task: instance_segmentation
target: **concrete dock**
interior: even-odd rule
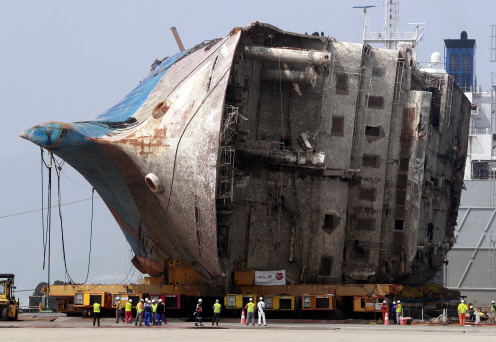
[[[177,341],[233,341],[237,340],[260,341],[322,341],[337,340],[341,342],[350,341],[416,341],[421,340],[425,342],[444,340],[452,342],[463,341],[476,341],[495,336],[496,326],[467,326],[461,327],[456,325],[438,326],[409,325],[405,326],[395,325],[386,326],[373,324],[341,324],[315,323],[292,321],[282,324],[279,319],[276,323],[268,321],[268,327],[250,326],[233,323],[220,322],[220,327],[212,327],[210,322],[204,327],[195,327],[193,323],[175,319],[169,319],[168,324],[160,326],[142,327],[122,323],[116,324],[114,318],[101,318],[101,327],[92,327],[93,318],[50,316],[35,316],[26,314],[19,317],[19,321],[0,321],[0,335],[2,341],[121,341],[133,341],[163,339]]]

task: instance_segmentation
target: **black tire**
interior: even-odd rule
[[[8,308],[9,307],[6,306],[2,307],[2,319],[3,321],[7,321],[8,319]]]
[[[13,320],[17,321],[18,319],[19,310],[16,306],[16,311],[15,316]]]
[[[88,310],[82,310],[82,317],[84,318],[88,317]]]

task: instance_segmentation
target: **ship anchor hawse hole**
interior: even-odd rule
[[[145,180],[146,183],[150,189],[154,192],[158,193],[163,191],[163,188],[158,177],[154,174],[152,173],[150,173],[146,175]]]

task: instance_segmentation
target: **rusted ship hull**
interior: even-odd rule
[[[32,127],[21,135],[66,160],[92,184],[108,206],[135,252],[134,265],[144,273],[157,277],[163,271],[165,258],[184,258],[204,280],[227,292],[232,285],[232,271],[243,266],[251,270],[286,269],[287,283],[396,282],[408,284],[428,279],[440,268],[451,245],[461,191],[467,144],[470,103],[450,78],[440,79],[418,73],[407,48],[397,51],[383,50],[321,37],[288,33],[266,24],[255,23],[246,28],[233,30],[227,37],[198,46],[164,61],[129,95],[118,105],[91,120],[70,124],[52,122]]]

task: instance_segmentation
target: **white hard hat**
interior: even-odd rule
[[[249,301],[252,302],[253,300],[253,298],[250,298]]]
[[[152,302],[155,302],[157,300],[153,299],[152,298]]]
[[[473,308],[473,306],[470,306],[470,308]]]
[[[148,302],[149,300],[149,298],[146,298],[145,301]]]
[[[143,302],[145,300],[141,299],[140,298],[140,302]]]
[[[162,302],[162,299],[159,299],[158,302]]]
[[[202,301],[202,299],[200,299],[197,301],[201,303]]]
[[[386,300],[385,301],[384,299],[383,304],[386,304]]]
[[[260,301],[263,301],[263,297],[260,297]]]
[[[216,299],[216,303],[219,303],[219,299]]]
[[[396,304],[395,300],[394,302],[393,300],[393,304]]]
[[[120,298],[121,297],[116,297],[116,300],[119,300]]]
[[[464,303],[464,300],[462,298],[461,303]]]
[[[128,299],[130,300],[127,302],[132,303],[132,299]]]
[[[492,302],[493,303],[495,303],[494,299]]]
[[[400,300],[398,300],[397,303],[400,303]]]

